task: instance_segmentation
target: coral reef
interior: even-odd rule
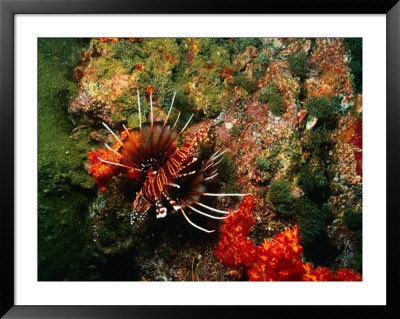
[[[319,266],[315,269],[311,264],[302,262],[302,247],[300,244],[299,227],[295,227],[276,234],[272,239],[265,239],[260,246],[256,246],[253,241],[247,238],[255,221],[252,216],[252,212],[254,208],[254,199],[250,196],[246,196],[243,200],[238,210],[232,218],[225,220],[220,229],[221,233],[221,239],[215,251],[217,258],[225,265],[235,269],[230,273],[241,278],[246,271],[249,281],[362,281],[361,275],[353,270],[339,269],[334,273],[328,268]]]
[[[136,180],[140,178],[141,175],[139,171],[135,170],[132,168],[129,169],[117,166],[104,162],[105,161],[117,163],[121,162],[121,157],[116,154],[112,150],[98,149],[97,151],[88,153],[88,158],[91,164],[88,173],[92,175],[95,179],[95,182],[98,186],[99,191],[102,192],[106,191],[109,180],[114,176],[121,172],[125,173],[125,175],[132,179]],[[120,147],[119,143],[115,143],[110,149],[116,150]],[[125,139],[122,136],[125,134],[122,134],[121,139]],[[99,161],[101,157],[103,161]]]
[[[39,44],[39,174],[39,280],[45,280],[345,280],[362,280],[362,40],[346,38],[96,38],[88,40],[40,39]],[[136,195],[147,176],[137,171],[110,165],[98,158],[118,163],[115,152],[119,146],[112,134],[101,125],[103,121],[124,140],[124,126],[133,129],[150,120],[150,93],[152,97],[154,121],[163,121],[167,116],[175,90],[177,95],[168,120],[173,123],[180,116],[176,127],[181,128],[193,113],[191,126],[212,120],[223,114],[221,123],[211,127],[200,148],[200,161],[204,161],[218,150],[229,149],[221,156],[216,179],[206,187],[212,193],[252,193],[240,203],[233,197],[210,198],[206,205],[234,213],[224,221],[206,220],[194,213],[187,215],[196,223],[219,231],[209,235],[197,233],[179,214],[171,213],[164,219],[151,218],[136,226],[130,225],[129,218]],[[141,119],[138,114],[137,90],[142,97]],[[67,255],[63,252],[73,238],[74,243]],[[177,141],[179,148],[186,140],[183,134]]]

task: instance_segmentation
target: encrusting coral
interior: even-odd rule
[[[40,58],[49,63],[48,69],[40,62],[40,96],[39,164],[40,278],[55,280],[85,280],[90,277],[52,271],[65,263],[63,253],[56,253],[61,259],[53,258],[55,243],[65,243],[59,239],[75,237],[75,230],[85,234],[85,254],[85,263],[79,269],[90,269],[101,280],[190,280],[199,276],[199,280],[355,280],[359,274],[346,269],[362,272],[362,81],[362,39],[311,38],[96,38],[86,41],[72,52],[66,49],[70,41],[65,42],[61,49],[41,52]],[[151,218],[132,224],[132,205],[144,182],[159,171],[156,165],[149,171],[125,167],[129,162],[117,155],[121,147],[109,130],[113,131],[125,142],[123,126],[136,133],[141,124],[164,121],[168,115],[168,123],[177,123],[177,131],[193,116],[186,130],[205,121],[214,121],[222,113],[221,122],[211,126],[200,148],[196,170],[217,150],[225,150],[213,181],[207,180],[204,187],[211,193],[248,193],[255,197],[246,197],[238,211],[212,220],[204,220],[198,211],[209,214],[207,206],[226,212],[240,203],[228,196],[206,198],[204,205],[186,216],[199,226],[216,230],[221,226],[221,232],[200,235],[192,230],[164,197],[163,202],[168,210],[168,218]],[[88,229],[73,227],[72,235],[64,234],[66,214],[58,211],[78,212],[80,218],[84,219]],[[171,196],[180,198],[193,176],[180,176],[181,189],[170,183]],[[58,69],[65,68],[64,57],[74,58],[68,72],[60,71],[53,74],[54,61],[60,60]],[[58,198],[72,198],[69,193],[76,190],[85,201],[68,204]],[[182,133],[176,141],[180,150],[187,136]],[[141,116],[139,112],[137,90],[141,97]],[[170,113],[168,108],[175,97],[175,103]],[[358,60],[358,72],[351,67]],[[42,51],[47,40],[38,44]],[[52,145],[56,133],[58,143]],[[68,109],[68,119],[62,109]],[[62,231],[56,237],[54,229]]]

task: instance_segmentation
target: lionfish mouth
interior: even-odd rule
[[[193,114],[181,130],[176,128],[180,115],[180,111],[176,120],[172,126],[168,121],[176,95],[175,91],[165,122],[154,122],[152,96],[150,92],[150,122],[141,124],[141,108],[139,90],[137,90],[138,102],[139,128],[127,128],[123,126],[125,131],[124,136],[119,137],[103,122],[104,127],[110,132],[119,144],[119,149],[116,150],[105,144],[108,149],[119,156],[121,162],[113,162],[98,158],[102,162],[132,170],[136,170],[148,174],[141,188],[141,192],[150,204],[145,207],[141,208],[140,201],[136,209],[131,214],[131,223],[144,219],[149,209],[155,206],[157,219],[167,216],[167,208],[163,205],[163,200],[170,204],[175,212],[180,212],[190,225],[202,231],[210,233],[215,231],[203,228],[190,220],[186,212],[189,211],[213,219],[222,220],[230,217],[235,211],[224,211],[207,205],[201,200],[208,197],[242,197],[250,194],[231,193],[207,193],[207,183],[211,181],[218,175],[217,168],[222,156],[229,149],[218,150],[207,160],[202,163],[197,163],[200,155],[200,144],[207,135],[209,127],[223,121],[223,112],[214,120],[205,121],[191,126],[185,136],[185,141],[179,149],[176,143],[177,139],[187,128],[192,118]],[[175,189],[179,189],[179,195],[171,196]]]

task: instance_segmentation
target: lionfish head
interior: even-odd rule
[[[133,210],[131,213],[130,217],[130,221],[132,225],[140,226],[140,224],[144,221],[147,214],[147,212],[152,206],[152,205],[145,197],[142,193],[142,191],[140,191],[136,196],[135,200],[133,204]]]
[[[148,201],[144,195],[143,196],[142,189],[137,195],[134,201],[133,206],[133,211],[139,214],[144,214],[152,207],[152,203]]]

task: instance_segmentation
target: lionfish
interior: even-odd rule
[[[114,149],[105,143],[106,147],[120,157],[120,163],[108,161],[98,157],[101,162],[139,171],[147,175],[133,203],[133,210],[130,216],[131,224],[144,219],[150,208],[155,207],[157,219],[167,216],[167,209],[163,203],[163,198],[171,205],[174,211],[181,212],[189,224],[202,231],[209,233],[214,231],[199,226],[190,220],[184,209],[187,209],[212,219],[226,219],[235,211],[224,211],[204,204],[201,200],[204,196],[244,196],[249,194],[207,193],[205,182],[214,179],[217,175],[217,165],[222,161],[221,157],[227,150],[216,152],[197,169],[193,168],[195,163],[199,160],[200,144],[207,135],[210,126],[218,124],[223,118],[223,112],[215,119],[201,122],[190,127],[185,137],[185,141],[181,147],[177,148],[177,140],[188,126],[192,118],[193,114],[181,130],[176,129],[180,115],[180,111],[174,124],[167,123],[175,100],[176,92],[174,93],[168,113],[164,122],[154,121],[153,116],[153,110],[152,93],[150,93],[150,122],[142,124],[141,115],[141,108],[139,90],[137,90],[139,123],[139,128],[128,128],[123,125],[126,134],[125,138],[120,138],[103,122],[104,127],[111,133],[119,144],[118,148]],[[200,209],[205,209],[223,216],[214,216]],[[182,177],[192,177],[182,185]],[[171,196],[172,190],[179,190],[175,196]]]

